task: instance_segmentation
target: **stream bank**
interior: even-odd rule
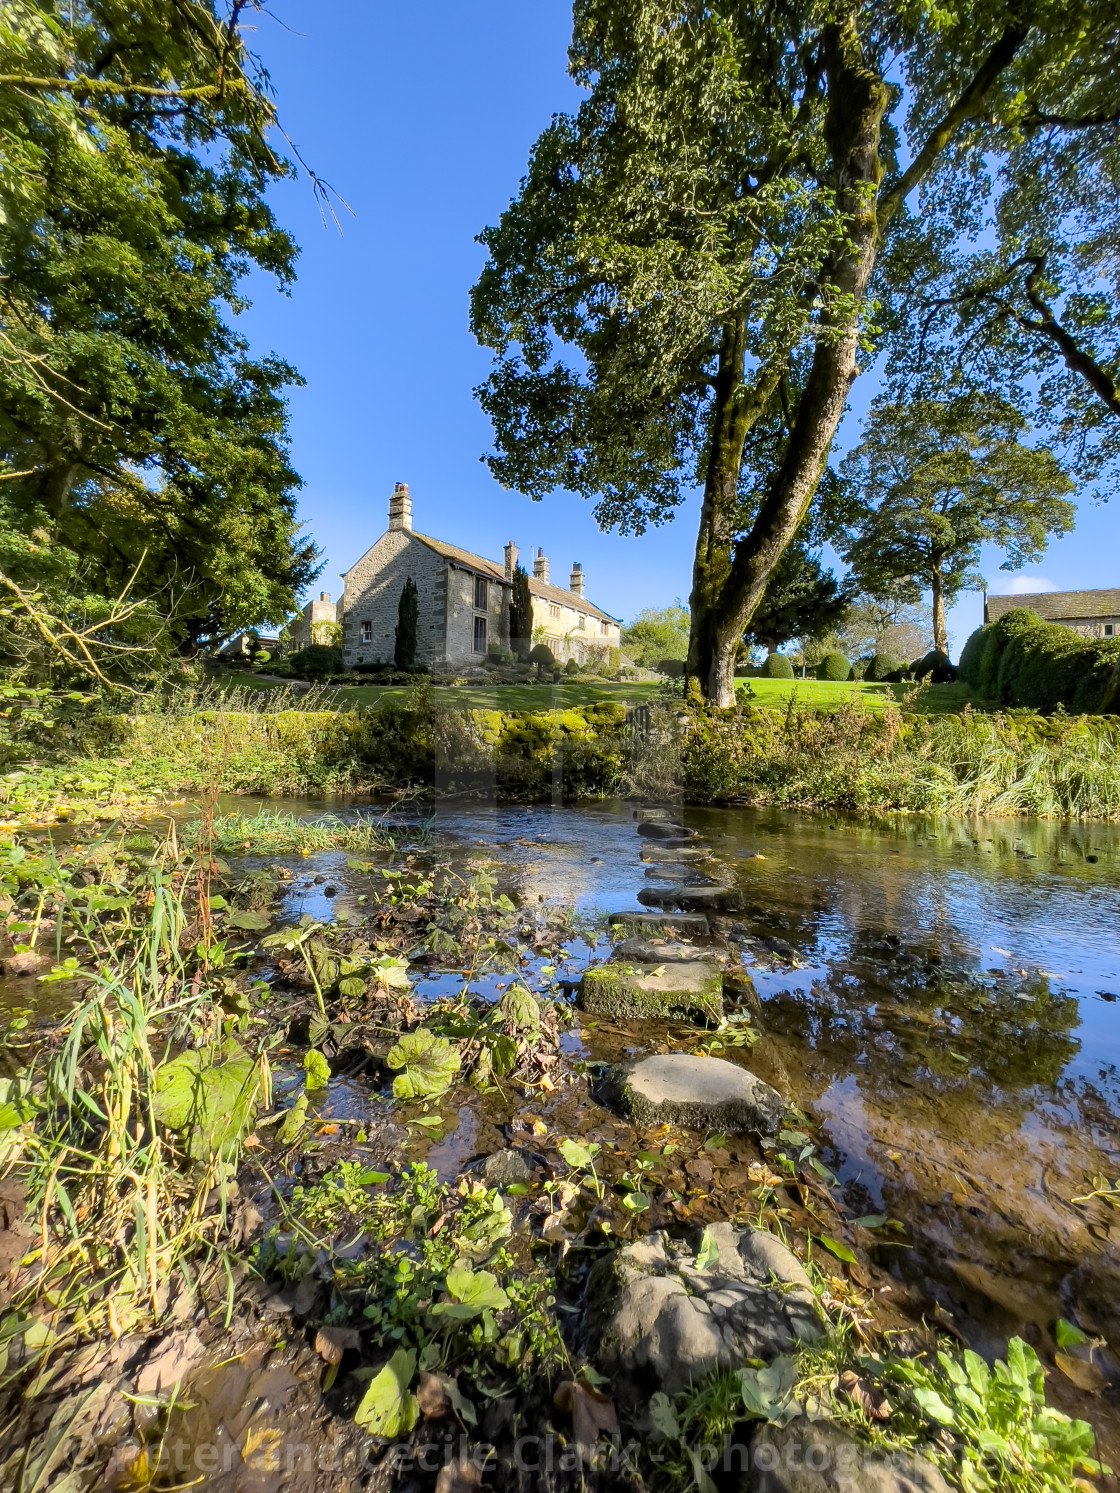
[[[1107,1197],[1072,1202],[1117,1172],[1114,1003],[1120,959],[1100,907],[1115,906],[1116,831],[1001,824],[860,825],[745,811],[685,811],[674,839],[638,834],[634,809],[499,809],[441,804],[436,819],[371,828],[368,811],[350,810],[317,848],[313,822],[216,818],[205,835],[180,823],[59,842],[66,878],[16,859],[13,910],[40,899],[65,941],[80,911],[91,936],[78,967],[119,956],[129,939],[107,934],[165,881],[182,903],[177,949],[187,953],[169,1001],[166,958],[156,1027],[188,1022],[155,1066],[222,1045],[217,1066],[240,1061],[229,1043],[267,1058],[267,1081],[231,1176],[219,1157],[201,1206],[220,1217],[223,1257],[202,1258],[194,1299],[166,1273],[147,1302],[133,1279],[130,1318],[117,1282],[84,1302],[47,1281],[18,1309],[39,1324],[8,1336],[8,1394],[39,1376],[9,1434],[25,1450],[64,1430],[119,1453],[122,1486],[142,1484],[136,1461],[169,1446],[236,1446],[229,1486],[281,1485],[287,1473],[268,1469],[276,1405],[304,1441],[392,1484],[433,1487],[439,1469],[416,1466],[417,1426],[441,1445],[490,1441],[508,1459],[526,1423],[555,1450],[555,1487],[579,1478],[579,1435],[612,1398],[582,1340],[584,1286],[597,1261],[660,1230],[697,1260],[723,1222],[789,1237],[845,1347],[798,1365],[788,1393],[812,1381],[839,1410],[855,1404],[841,1377],[934,1349],[938,1331],[996,1358],[1019,1336],[1042,1356],[1051,1402],[1092,1422],[1113,1463],[1116,1329],[1109,1315],[1115,1252]],[[723,971],[724,1024],[581,1013],[572,992],[617,941],[610,914],[642,915],[642,890],[733,889],[742,904],[688,939]],[[607,1066],[674,1051],[745,1065],[793,1105],[776,1137],[635,1124],[595,1102],[593,1087]],[[74,1034],[64,959],[13,1015],[6,1037],[22,1066]],[[428,1031],[459,1056],[442,1092],[391,1093],[434,1069],[390,1056],[406,1031]],[[396,1351],[406,1355],[395,1437],[364,1433],[352,1419]],[[665,1465],[606,1468],[604,1487],[692,1472],[683,1438],[665,1434]],[[930,1445],[941,1432],[915,1412],[900,1384],[893,1427],[858,1409],[865,1441],[896,1428]],[[737,1411],[716,1396],[702,1414],[741,1425],[744,1391],[736,1380]],[[678,1431],[691,1435],[698,1402],[686,1395],[669,1404]],[[181,1160],[168,1196],[191,1171],[192,1137],[177,1129]],[[493,1486],[540,1485],[510,1461]],[[1059,1320],[1103,1346],[1060,1344]],[[10,1283],[17,1294],[38,1280],[34,1259]],[[127,1394],[152,1400],[150,1417],[125,1408]],[[310,1487],[332,1479],[317,1465],[298,1471]],[[60,1248],[71,1248],[57,1206],[50,1215]],[[2,994],[28,990],[28,975],[11,975]],[[152,1485],[174,1483],[166,1461]]]

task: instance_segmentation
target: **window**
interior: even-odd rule
[[[1114,623],[1106,623],[1103,628],[1104,636],[1107,637],[1114,637]]]
[[[605,621],[600,621],[600,629],[601,635],[607,636],[609,632],[609,624]]]
[[[588,618],[584,614],[580,614],[577,624],[577,628],[580,630],[585,630]]]
[[[364,644],[372,643],[372,621],[367,620],[360,623],[360,641]]]
[[[557,620],[560,616],[560,605],[549,603],[549,615],[550,619]]]
[[[476,577],[474,585],[474,605],[476,609],[487,610],[488,584],[486,580],[480,577]]]
[[[485,617],[474,617],[474,631],[473,652],[483,654],[487,651],[487,622]],[[485,586],[485,582],[481,583]]]

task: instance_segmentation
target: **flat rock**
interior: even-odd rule
[[[578,987],[577,1002],[583,1011],[615,1017],[633,1017],[642,1019],[689,1018],[696,1016],[716,1023],[723,1017],[722,972],[718,966],[706,959],[686,962],[665,961],[662,965],[640,964],[634,967],[614,962],[590,968],[584,974]]]
[[[750,1447],[750,1466],[739,1482],[739,1493],[857,1493],[950,1493],[950,1487],[934,1464],[913,1452],[891,1452],[863,1444],[833,1422],[798,1418],[781,1427],[769,1423],[756,1432]]]
[[[693,912],[706,912],[729,913],[742,911],[745,905],[742,891],[736,887],[717,886],[693,887],[678,884],[668,888],[643,887],[637,894],[637,900],[644,905]]]
[[[715,1223],[708,1230],[718,1256],[702,1271],[694,1265],[698,1241],[669,1240],[663,1233],[653,1234],[600,1259],[590,1271],[585,1294],[584,1324],[588,1349],[600,1370],[611,1377],[615,1393],[633,1408],[643,1407],[655,1390],[676,1394],[714,1371],[735,1369],[751,1359],[767,1361],[824,1337],[826,1328],[809,1281],[797,1258],[777,1237],[762,1230]]]
[[[658,862],[647,867],[645,874],[646,879],[665,881],[673,885],[698,886],[713,885],[712,880],[699,867],[680,863],[668,862]]]
[[[705,847],[687,844],[675,848],[657,844],[642,845],[640,853],[641,861],[648,863],[699,861],[710,859],[710,851]]]
[[[696,837],[694,831],[687,830],[683,825],[669,821],[655,820],[644,820],[639,822],[637,828],[640,837],[658,840],[678,840],[686,841]]]
[[[693,944],[634,936],[621,942],[615,946],[611,956],[612,960],[628,963],[656,965],[664,963],[684,963],[708,960],[710,955]]]
[[[611,915],[607,920],[612,934],[619,934],[624,937],[650,935],[654,936],[678,934],[689,937],[706,937],[710,931],[707,917],[701,914],[688,914],[623,912]]]
[[[51,959],[32,951],[21,951],[0,960],[0,971],[10,976],[19,977],[26,977],[38,974],[42,970],[50,968]]]
[[[539,1159],[517,1148],[507,1148],[486,1156],[482,1166],[482,1174],[489,1187],[498,1187],[528,1183],[532,1178],[534,1167]]]
[[[644,1126],[663,1124],[731,1133],[774,1134],[779,1128],[786,1105],[779,1093],[746,1069],[724,1059],[691,1054],[673,1053],[653,1056],[609,1068],[598,1086],[602,1099]]]

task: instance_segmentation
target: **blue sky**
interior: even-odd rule
[[[422,8],[345,0],[328,7],[280,0],[260,20],[255,45],[272,74],[283,126],[304,157],[353,210],[337,209],[342,231],[323,221],[306,177],[272,192],[275,211],[302,246],[297,282],[286,297],[262,279],[250,286],[255,304],[240,320],[257,352],[275,351],[296,365],[307,383],[291,395],[293,459],[304,480],[300,513],[327,560],[315,590],[341,591],[338,575],[381,534],[393,482],[409,482],[416,528],[496,558],[511,537],[523,551],[542,546],[562,584],[573,559],[583,562],[589,597],[624,618],[688,595],[698,501],[693,498],[666,527],[636,539],[602,534],[583,499],[559,492],[539,503],[501,489],[478,459],[490,444],[490,426],[471,395],[490,365],[468,330],[468,294],[485,258],[474,236],[498,216],[518,187],[531,144],[553,113],[574,108],[580,99],[565,70],[571,8],[561,0],[453,4],[437,0]],[[1041,565],[1013,576],[986,557],[985,573],[994,591],[1116,585],[1116,510],[1085,503],[1074,535],[1053,545]],[[948,619],[958,647],[980,618],[980,597],[965,597]],[[872,374],[857,382],[842,445],[856,438],[859,415],[875,392]]]

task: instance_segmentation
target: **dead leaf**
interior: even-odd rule
[[[173,1335],[165,1339],[150,1355],[137,1378],[136,1393],[141,1396],[167,1393],[183,1380],[192,1368],[205,1357],[205,1349],[195,1332],[185,1335]]]
[[[435,1493],[469,1493],[482,1487],[482,1471],[473,1460],[462,1461],[446,1465],[440,1470],[435,1487]]]
[[[421,1414],[426,1418],[441,1419],[450,1413],[451,1401],[447,1391],[447,1382],[444,1376],[422,1371],[416,1397]]]
[[[360,1335],[356,1329],[337,1326],[323,1326],[317,1330],[314,1347],[316,1352],[327,1364],[336,1365],[340,1363],[346,1349],[358,1349],[360,1345]]]
[[[886,1396],[854,1371],[848,1370],[841,1374],[838,1381],[840,1389],[869,1420],[885,1421],[891,1417],[892,1408]]]
[[[255,1472],[276,1472],[280,1470],[279,1448],[282,1443],[284,1434],[280,1427],[251,1426],[247,1429],[241,1455],[244,1463]]]
[[[572,1413],[574,1438],[580,1457],[586,1467],[591,1466],[600,1433],[612,1436],[619,1435],[619,1424],[612,1397],[578,1381],[566,1381],[560,1384],[554,1395],[554,1403],[557,1408]]]
[[[1055,1356],[1055,1364],[1063,1374],[1081,1390],[1093,1393],[1099,1392],[1105,1385],[1107,1381],[1105,1376],[1098,1366],[1090,1361],[1059,1351]]]

